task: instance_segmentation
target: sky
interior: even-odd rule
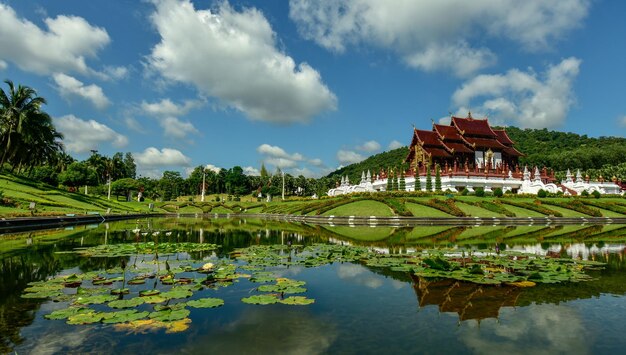
[[[478,0],[346,0],[232,1],[150,0],[0,0],[0,78],[31,87],[49,102],[42,108],[52,116],[57,129],[63,133],[66,152],[82,161],[94,150],[109,156],[117,152],[132,152],[141,176],[159,177],[164,170],[176,170],[185,175],[196,166],[215,168],[242,167],[247,174],[257,174],[263,163],[270,172],[278,168],[296,176],[318,177],[368,156],[411,143],[412,127],[431,130],[432,122],[449,123],[449,115],[487,117],[492,124],[573,132],[593,136],[626,136],[626,1],[608,0]]]

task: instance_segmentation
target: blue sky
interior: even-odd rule
[[[354,0],[284,1],[96,0],[0,0],[0,76],[34,88],[49,101],[45,110],[53,116],[58,129],[65,134],[66,150],[78,159],[86,158],[92,148],[109,155],[117,151],[133,152],[141,175],[158,176],[164,169],[184,172],[199,165],[229,168],[237,164],[253,175],[263,162],[271,172],[278,167],[294,175],[321,176],[341,166],[410,142],[412,125],[430,130],[431,120],[444,122],[450,113],[463,115],[470,109],[475,117],[487,116],[492,123],[532,128],[545,128],[597,136],[624,136],[626,129],[626,21],[626,1],[576,0],[544,1],[487,0],[481,1],[449,0],[398,1]]]

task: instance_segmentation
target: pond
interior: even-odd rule
[[[252,219],[165,218],[136,220],[0,236],[0,351],[38,354],[66,352],[115,353],[465,353],[620,353],[626,344],[621,327],[626,316],[626,225],[487,227],[418,226],[410,228],[317,226]],[[551,270],[524,274],[534,287],[511,286],[517,280],[505,279],[494,269],[510,271],[521,267],[535,269],[542,262]],[[446,266],[464,264],[473,257],[481,276],[453,271],[454,280],[440,276]],[[488,264],[485,259],[504,258],[502,264]],[[157,290],[152,296],[138,292]]]

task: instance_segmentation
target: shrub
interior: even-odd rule
[[[537,197],[540,198],[546,198],[548,194],[545,190],[541,189],[540,189],[537,194]]]
[[[432,177],[431,173],[430,166],[427,166],[426,185],[426,191],[428,192],[432,192],[433,188],[432,183]]]
[[[441,191],[441,174],[439,165],[436,165],[435,172],[436,170],[435,179],[435,191]]]
[[[474,189],[475,193],[475,196],[480,197],[484,197],[485,195],[485,193],[484,188],[479,187]]]
[[[585,197],[589,197],[589,192],[585,190],[581,193],[581,196]]]
[[[413,201],[416,203],[420,204],[437,209],[443,212],[459,217],[466,217],[465,213],[457,207],[454,202],[456,201],[452,198],[444,200],[438,199],[433,199],[426,201]]]
[[[536,199],[536,203],[519,202],[508,199],[504,199],[499,202],[506,204],[527,209],[546,215],[552,215],[556,217],[562,217],[562,214],[560,212],[552,210],[541,205],[541,201],[537,200]]]
[[[463,196],[467,196],[469,194],[469,190],[466,188],[465,188],[459,193]]]
[[[493,191],[493,195],[496,197],[501,197],[503,196],[503,192],[501,188],[495,188]]]
[[[602,213],[598,210],[594,208],[587,206],[577,199],[573,201],[562,202],[550,201],[545,201],[544,203],[572,210],[585,214],[595,217],[602,217]]]
[[[599,199],[601,197],[601,193],[599,191],[595,190],[592,194],[594,198]]]

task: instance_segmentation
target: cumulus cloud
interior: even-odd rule
[[[366,142],[363,145],[357,146],[357,149],[366,152],[372,152],[380,150],[381,146],[377,141],[371,140]]]
[[[509,40],[519,44],[526,50],[539,50],[548,48],[551,42],[563,36],[578,26],[588,13],[591,0],[566,0],[551,2],[540,0],[517,1],[513,0],[490,0],[478,1],[452,0],[429,0],[396,2],[373,0],[348,0],[344,1],[324,0],[317,1],[301,0],[290,0],[290,17],[296,24],[301,35],[332,51],[343,52],[350,45],[366,44],[397,52],[407,65],[428,71],[437,70],[450,70],[459,76],[467,76],[494,63],[496,58],[490,49],[481,47],[476,48],[471,45],[472,41],[480,42],[487,37]]]
[[[186,121],[182,121],[175,117],[165,117],[159,121],[160,125],[164,130],[164,135],[175,138],[185,138],[188,134],[193,133],[200,133],[190,122]]]
[[[144,113],[153,116],[183,116],[190,112],[193,109],[201,107],[203,103],[201,101],[191,100],[187,100],[180,104],[175,103],[169,99],[163,99],[159,101],[151,103],[144,101],[140,104],[140,107]]]
[[[388,146],[388,150],[392,150],[400,148],[404,146],[405,145],[396,140],[394,140],[390,142]]]
[[[242,112],[251,119],[277,123],[307,122],[313,116],[325,111],[336,109],[337,99],[322,81],[319,73],[306,63],[296,64],[294,60],[277,48],[276,36],[267,20],[261,12],[253,8],[246,8],[238,12],[226,2],[222,2],[215,10],[197,10],[190,1],[158,0],[156,4],[156,9],[151,18],[161,38],[160,42],[154,46],[148,58],[149,68],[168,80],[192,84],[205,94],[217,98],[226,105]]]
[[[350,164],[357,163],[365,159],[365,157],[358,153],[353,151],[348,150],[344,150],[342,149],[337,152],[336,156],[338,160],[342,165],[345,164]]]
[[[8,65],[5,61],[1,60],[0,61],[0,70],[3,70],[7,68],[8,66]]]
[[[187,121],[181,121],[177,116],[184,116],[192,110],[201,106],[205,103],[195,100],[187,100],[180,104],[175,103],[169,99],[163,99],[159,101],[150,103],[143,101],[139,106],[142,113],[156,118],[163,129],[166,136],[177,138],[184,138],[189,134],[197,134],[199,132],[191,122]]]
[[[60,15],[55,18],[45,18],[44,22],[47,28],[43,29],[24,18],[20,18],[10,6],[0,3],[0,59],[10,62],[23,70],[40,74],[50,74],[56,72],[76,72],[89,75],[92,71],[86,64],[86,58],[95,58],[99,50],[109,44],[110,39],[105,29],[91,25],[84,18],[73,16]]]
[[[56,84],[56,88],[61,96],[67,99],[74,97],[78,97],[92,103],[97,109],[104,109],[111,103],[105,95],[102,89],[95,84],[87,85],[73,77],[62,73],[54,73],[53,79]]]
[[[210,170],[216,173],[218,173],[220,172],[222,168],[219,167],[212,164],[207,164],[205,167],[205,169]]]
[[[544,74],[540,76],[530,69],[527,73],[516,69],[509,70],[506,74],[480,75],[466,82],[453,94],[452,101],[463,112],[467,112],[469,106],[487,115],[492,114],[504,123],[509,122],[521,127],[530,128],[557,127],[563,123],[570,107],[574,102],[573,83],[578,74],[581,61],[574,57],[565,59],[558,64],[548,67]],[[483,102],[477,104],[472,100]]]
[[[305,158],[299,153],[288,154],[285,150],[277,146],[272,146],[268,144],[262,144],[257,148],[257,152],[261,154],[269,156],[275,158],[281,158],[296,161],[301,161]]]
[[[68,151],[78,153],[83,153],[93,149],[97,149],[103,143],[108,143],[117,148],[121,148],[127,145],[128,141],[127,137],[116,132],[107,126],[94,120],[83,120],[71,114],[55,119],[55,124],[59,131],[64,134],[64,144]]]
[[[322,160],[318,158],[313,158],[315,159],[311,159],[308,161],[311,165],[319,167],[323,167],[324,165],[323,161]]]
[[[243,173],[248,176],[260,176],[260,170],[251,166],[248,166],[243,168]]]
[[[143,168],[148,167],[155,167],[174,166],[185,167],[190,166],[191,162],[190,158],[186,156],[179,150],[170,148],[163,148],[160,150],[154,147],[148,147],[143,152],[133,153],[133,156],[138,165]]]
[[[620,124],[622,127],[626,127],[626,115],[622,116],[619,120]]]

